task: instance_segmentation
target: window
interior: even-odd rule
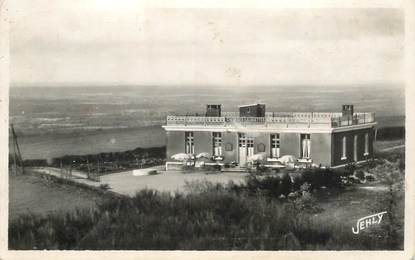
[[[300,146],[301,152],[301,157],[305,159],[309,159],[311,156],[311,145],[310,134],[302,134],[300,135],[301,141],[301,148]]]
[[[358,159],[357,150],[358,136],[356,133],[354,136],[354,141],[353,145],[354,143],[354,149],[353,147],[354,151],[353,149],[354,153],[353,153],[354,155],[354,161],[356,161],[357,163]]]
[[[365,133],[365,143],[364,156],[370,155],[369,154],[369,134],[367,133]]]
[[[250,156],[254,155],[254,138],[252,137],[247,137],[246,142],[247,140],[247,150],[248,154],[246,155]]]
[[[194,133],[192,132],[185,132],[185,153],[188,154],[194,154]]]
[[[213,153],[214,156],[222,156],[222,133],[218,132],[213,132],[212,135]]]
[[[343,160],[347,159],[347,152],[346,148],[347,144],[347,138],[348,137],[344,136],[342,138],[342,155],[341,160]]]
[[[271,158],[279,158],[280,156],[280,135],[278,134],[272,134],[270,135],[271,151]]]
[[[239,147],[246,147],[246,135],[242,133],[239,133],[238,136],[238,143]]]
[[[239,133],[239,147],[242,148],[247,148],[247,155],[250,156],[254,154],[254,137],[250,136],[248,136],[244,133]]]

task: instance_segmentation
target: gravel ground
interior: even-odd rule
[[[235,182],[244,181],[244,177],[247,173],[233,172],[225,172],[210,174],[206,174],[206,172],[200,172],[184,173],[181,171],[160,171],[160,174],[143,176],[134,176],[130,170],[126,172],[117,173],[106,175],[101,177],[101,182],[109,184],[112,191],[127,195],[133,195],[138,191],[145,188],[154,189],[160,191],[176,192],[174,191],[186,192],[185,187],[186,182],[199,181],[206,180],[215,183],[226,183],[232,180]],[[155,168],[149,168],[147,169],[143,169],[143,171],[148,171]]]

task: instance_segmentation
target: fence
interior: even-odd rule
[[[375,117],[374,113],[356,113],[352,116],[346,117],[341,115],[343,113],[322,113],[306,112],[302,113],[278,112],[277,113],[271,112],[266,113],[265,117],[240,117],[234,112],[224,112],[221,117],[189,116],[167,116],[167,125],[194,126],[236,126],[240,125],[245,126],[257,126],[261,127],[274,126],[282,126],[289,127],[295,125],[307,126],[338,127],[370,123],[375,122]]]

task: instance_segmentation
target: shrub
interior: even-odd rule
[[[254,194],[258,193],[263,194],[267,196],[277,198],[281,195],[287,196],[290,192],[292,187],[290,178],[288,174],[285,173],[278,176],[259,176],[251,175],[247,177],[245,187],[249,193]]]
[[[302,177],[301,180],[310,184],[311,185],[311,189],[317,189],[323,186],[329,187],[329,186],[333,187],[337,187],[341,185],[341,179],[340,177],[344,174],[341,172],[336,172],[330,169],[312,168],[310,169],[306,168],[308,169],[304,169],[301,173]],[[300,184],[302,184],[301,181]]]
[[[348,163],[345,167],[344,170],[344,171],[346,175],[353,175],[356,169],[356,164],[353,162]]]
[[[357,170],[354,174],[355,176],[361,180],[365,180],[365,175],[363,171],[359,170]]]
[[[11,222],[9,226],[9,245],[11,249],[53,249],[100,250],[107,249],[120,250],[277,250],[320,249],[387,249],[384,239],[378,236],[364,237],[364,233],[358,238],[354,237],[349,228],[345,230],[336,222],[319,222],[311,214],[317,210],[310,192],[311,185],[303,184],[301,190],[305,193],[292,201],[284,202],[242,192],[238,193],[229,188],[236,186],[198,182],[187,195],[179,193],[172,194],[143,189],[133,197],[110,198],[99,205],[96,211],[79,211],[68,214],[51,214],[46,216],[32,215],[25,215]],[[264,179],[267,185],[279,185],[286,177],[282,175],[274,178],[265,177],[253,179],[266,187],[260,180]],[[388,240],[391,241],[395,233],[391,232]]]
[[[152,170],[147,173],[150,175],[156,175],[160,173],[156,170]]]
[[[192,172],[195,171],[195,166],[193,165],[184,165],[183,164],[182,169],[184,173],[188,172]]]
[[[100,189],[106,191],[110,189],[110,188],[109,184],[105,183],[104,184],[100,184],[99,187]]]
[[[206,165],[202,168],[207,171],[206,174],[212,173],[216,173],[221,171],[222,167],[221,165],[218,164],[214,165]]]
[[[367,181],[375,181],[375,179],[374,175],[370,174],[369,174],[365,175],[366,182]]]
[[[398,126],[396,127],[387,127],[379,128],[377,131],[377,139],[380,140],[388,140],[401,139],[405,139],[405,127],[403,126]]]

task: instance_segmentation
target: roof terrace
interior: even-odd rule
[[[222,112],[220,116],[167,116],[167,126],[211,126],[234,127],[242,126],[245,127],[275,127],[279,128],[284,127],[289,128],[293,127],[324,128],[333,128],[371,123],[375,123],[375,114],[367,112],[361,113],[354,113],[350,116],[346,116],[341,113],[319,112],[266,112],[264,116],[259,117],[247,116],[241,116],[236,112]]]
[[[200,116],[167,116],[167,127],[203,127],[230,128],[238,128],[242,127],[247,128],[263,129],[272,128],[307,128],[330,129],[358,125],[375,124],[375,114],[367,112],[361,113],[354,113],[354,109],[353,105],[342,105],[342,112],[265,112],[265,104],[250,104],[252,105],[239,106],[239,112],[221,112],[221,105],[207,105],[206,115]]]

